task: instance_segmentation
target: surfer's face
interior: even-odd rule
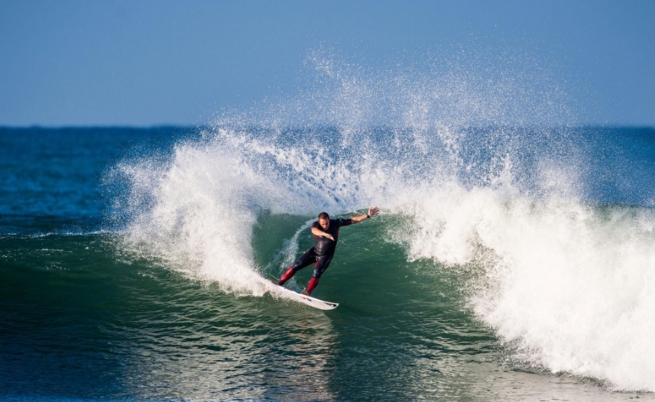
[[[323,230],[327,230],[329,228],[330,224],[330,223],[329,219],[322,218],[320,219],[319,220],[319,224]]]

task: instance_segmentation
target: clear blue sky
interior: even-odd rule
[[[579,110],[580,123],[655,126],[655,1],[651,0],[436,1],[145,1],[0,0],[0,125],[21,126],[203,124],[223,108],[240,109],[263,99],[293,94],[302,84],[305,59],[318,48],[330,48],[350,63],[370,69],[447,63],[448,49],[485,49],[489,53],[514,54],[543,61]]]

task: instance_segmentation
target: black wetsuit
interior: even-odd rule
[[[334,241],[322,236],[318,236],[314,235],[316,244],[304,253],[293,266],[292,265],[277,283],[282,285],[288,280],[298,271],[307,266],[313,263],[315,264],[314,272],[306,293],[310,293],[317,284],[320,277],[330,264],[334,254],[338,240],[339,232],[340,227],[350,225],[353,223],[351,219],[330,219],[330,224],[328,229],[324,230],[316,220],[312,225],[312,228],[316,228],[329,234],[334,238]]]
[[[322,236],[315,236],[315,246],[307,250],[300,258],[293,267],[295,271],[299,270],[315,262],[314,273],[312,277],[318,279],[328,267],[334,254],[338,240],[339,232],[339,227],[346,226],[353,224],[351,219],[331,219],[328,230],[324,230],[317,221],[312,224],[312,228],[316,228],[329,234],[334,238],[334,241]]]

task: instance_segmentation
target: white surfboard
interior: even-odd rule
[[[283,287],[268,281],[264,281],[264,286],[265,290],[275,295],[292,300],[293,300],[312,307],[323,310],[331,310],[336,308],[339,304],[334,302],[324,301],[311,296],[304,295],[295,291]]]

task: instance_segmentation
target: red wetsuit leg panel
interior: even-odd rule
[[[294,269],[293,271],[293,266],[290,266],[282,276],[277,283],[277,284],[281,286],[289,280],[295,273]]]
[[[307,295],[310,295],[313,290],[315,289],[319,282],[319,279],[312,277],[308,283],[306,291]]]
[[[318,256],[314,271],[313,275],[308,284],[305,292],[309,295],[315,289],[319,282],[319,278],[323,273],[329,266],[331,262],[333,255],[329,255],[325,256]]]
[[[301,269],[315,262],[316,260],[316,256],[313,248],[310,248],[301,256],[295,264],[287,269],[278,282],[278,285],[282,286],[286,282],[293,277],[294,274]]]

